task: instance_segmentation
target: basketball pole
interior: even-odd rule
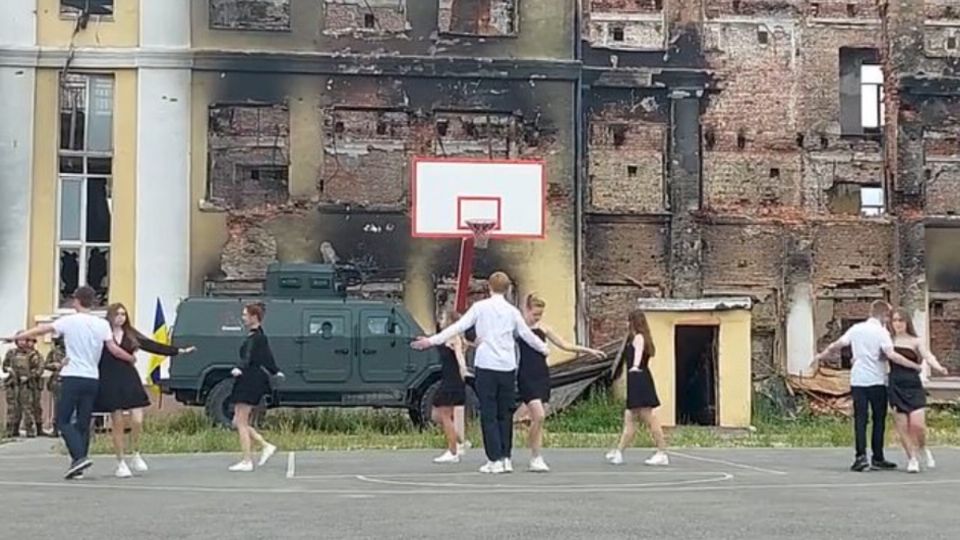
[[[466,313],[470,284],[473,272],[475,249],[474,236],[463,237],[461,243],[459,261],[455,310],[461,314]]]

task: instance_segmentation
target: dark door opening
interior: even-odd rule
[[[717,425],[717,389],[718,371],[717,367],[719,326],[676,326],[675,333],[676,387],[676,414],[677,424],[690,425]]]

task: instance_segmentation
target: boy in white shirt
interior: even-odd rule
[[[76,313],[59,318],[51,324],[42,324],[3,341],[11,341],[55,333],[63,337],[66,351],[66,362],[60,372],[60,395],[57,402],[56,419],[58,429],[69,451],[72,461],[65,475],[66,480],[76,478],[93,463],[88,457],[91,418],[99,387],[99,363],[103,347],[108,347],[117,358],[133,362],[134,357],[122,349],[115,341],[109,323],[103,318],[95,316],[90,313],[96,301],[96,293],[90,286],[81,286],[73,293],[73,307]],[[76,422],[70,423],[75,414]]]
[[[513,426],[513,412],[516,406],[516,372],[518,365],[518,353],[516,347],[516,337],[521,338],[536,350],[546,355],[548,351],[547,345],[532,332],[518,309],[507,301],[504,296],[509,291],[511,280],[504,272],[495,272],[488,280],[491,296],[484,300],[474,303],[464,316],[441,332],[430,337],[421,337],[411,344],[414,349],[420,350],[439,345],[475,326],[477,347],[474,361],[476,370],[475,385],[480,404],[481,424],[485,451],[489,461],[479,470],[484,473],[512,472],[511,458]]]

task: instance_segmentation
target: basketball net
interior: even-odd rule
[[[478,249],[487,249],[489,238],[489,233],[497,226],[497,221],[490,219],[477,219],[475,220],[468,220],[466,224],[472,232],[474,237],[474,247]]]

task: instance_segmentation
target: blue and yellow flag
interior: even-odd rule
[[[157,342],[163,344],[169,344],[169,340],[168,329],[166,324],[161,301],[157,298],[152,339]],[[150,386],[158,386],[161,378],[161,365],[167,357],[156,355],[151,355],[149,359],[148,370],[148,377]]]

